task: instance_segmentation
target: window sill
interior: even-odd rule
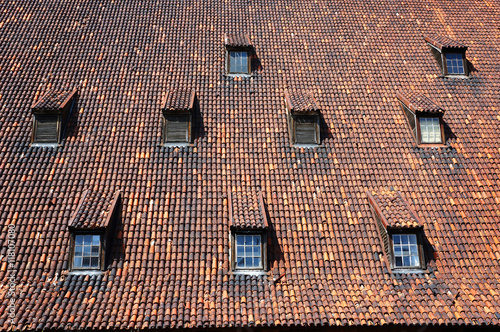
[[[268,274],[266,271],[260,270],[235,270],[237,271],[232,271],[231,274],[236,275],[242,275],[259,276],[264,276]]]
[[[76,269],[78,270],[73,270],[68,272],[68,275],[99,275],[103,274],[103,272],[102,270],[98,270],[92,269],[91,270],[85,269]]]
[[[315,148],[320,147],[320,144],[312,143],[297,143],[293,144],[293,147],[300,148]]]
[[[185,142],[169,142],[171,143],[166,143],[159,145],[162,147],[190,147],[195,145],[193,143]]]
[[[34,147],[41,147],[56,148],[60,146],[60,144],[58,143],[32,143],[31,146]]]
[[[469,79],[470,77],[466,75],[445,75],[441,77],[443,77],[444,78],[453,79],[457,78],[455,79]]]
[[[415,268],[393,268],[391,272],[394,274],[396,273],[401,274],[427,274],[431,272],[427,269]]]
[[[422,143],[417,145],[417,148],[427,149],[430,148],[451,148],[451,146],[445,144],[437,143]]]
[[[248,78],[252,77],[252,74],[244,73],[226,73],[225,76],[230,77],[237,77]]]

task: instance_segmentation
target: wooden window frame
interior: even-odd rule
[[[69,267],[70,271],[100,271],[104,270],[105,265],[106,249],[106,236],[105,232],[101,231],[75,231],[71,233],[70,244]],[[95,268],[91,267],[74,267],[75,243],[75,237],[78,235],[100,235],[100,249],[99,262],[99,266]]]
[[[291,113],[289,117],[289,123],[291,128],[290,133],[290,137],[292,145],[299,146],[320,145],[321,139],[320,137],[319,114],[315,113],[303,114],[295,114]],[[302,142],[297,142],[296,134],[296,130],[297,118],[301,117],[308,117],[315,118],[315,142],[306,143]]]
[[[39,145],[46,145],[59,144],[61,140],[61,115],[57,114],[34,114],[33,117],[33,123],[32,130],[31,143],[33,143]],[[37,137],[38,119],[40,117],[52,117],[56,118],[57,127],[56,128],[56,134],[57,140],[53,142],[43,142],[37,141]]]
[[[163,129],[162,140],[163,145],[173,145],[180,144],[180,145],[184,144],[188,144],[192,142],[192,113],[188,112],[190,113],[168,113],[163,115],[162,120],[163,121],[162,125]],[[171,116],[184,116],[188,117],[187,140],[185,141],[168,141],[167,138],[167,125],[168,121],[167,118]]]
[[[237,272],[263,272],[267,271],[267,233],[263,231],[237,230],[233,230],[231,233],[231,267],[232,271]],[[238,268],[236,265],[237,260],[236,253],[236,235],[261,235],[261,255],[262,267],[254,268]]]
[[[443,75],[447,77],[461,77],[465,76],[467,77],[469,76],[466,58],[465,53],[466,52],[462,50],[452,49],[446,49],[441,51],[441,58],[443,69]],[[462,63],[464,71],[464,73],[462,74],[450,74],[448,71],[447,63],[446,54],[453,54],[453,53],[462,55]]]
[[[423,246],[423,241],[422,234],[421,230],[417,229],[391,229],[393,228],[387,230],[389,241],[390,263],[391,270],[395,271],[402,270],[426,270],[426,263]],[[411,266],[407,267],[403,266],[396,266],[395,263],[394,246],[393,239],[393,235],[400,235],[403,234],[415,234],[417,239],[418,250],[419,258],[419,266]]]
[[[445,145],[446,141],[445,142],[444,125],[442,118],[442,116],[438,116],[430,114],[417,114],[416,117],[416,126],[417,142],[419,146],[441,146]],[[422,142],[421,130],[421,126],[420,119],[422,118],[437,118],[439,119],[439,123],[441,136],[441,142],[437,143],[430,143]]]
[[[250,75],[251,73],[251,61],[252,57],[251,55],[251,51],[252,50],[247,47],[226,47],[226,74],[231,75]],[[247,54],[247,72],[231,72],[230,67],[230,52],[246,52]]]

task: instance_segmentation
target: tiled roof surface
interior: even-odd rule
[[[319,111],[319,107],[317,102],[310,92],[298,90],[290,90],[292,91],[285,90],[285,98],[287,105],[288,109],[293,112],[312,112]]]
[[[194,89],[186,88],[174,88],[167,92],[164,99],[162,103],[162,109],[169,111],[188,111],[192,109],[194,103],[195,93]]]
[[[439,106],[434,103],[434,102],[424,95],[413,92],[407,92],[403,93],[397,92],[396,96],[402,103],[415,113],[429,113],[444,114],[445,111]]]
[[[383,225],[387,228],[419,228],[423,226],[418,217],[413,211],[407,201],[403,198],[399,192],[388,190],[383,190],[378,193],[373,192],[369,197],[372,205],[381,218]]]
[[[85,190],[78,199],[78,206],[71,218],[68,226],[73,229],[91,229],[104,228],[108,227],[109,222],[117,201],[119,193],[111,193],[93,192],[90,190]]]
[[[424,36],[424,39],[431,44],[439,49],[447,48],[466,49],[468,47],[450,38],[445,36],[431,35],[426,35],[428,36]]]
[[[252,46],[249,35],[244,33],[229,33],[225,34],[225,46],[242,47],[248,47]]]
[[[15,225],[16,251],[13,266],[16,287],[14,327],[21,329],[151,329],[171,327],[276,326],[354,326],[428,324],[456,325],[500,324],[500,175],[499,98],[499,2],[400,1],[131,1],[1,1],[0,5],[0,222],[0,327],[10,330],[6,279],[12,275],[6,260],[8,225]],[[366,193],[392,187],[403,194],[424,224],[425,237],[434,251],[424,273],[391,274],[381,257],[384,251]],[[121,210],[109,250],[109,264],[100,276],[68,274],[70,234],[67,225],[83,190],[114,192],[121,190]],[[262,276],[237,275],[230,273],[230,236],[227,188],[235,192],[246,186],[263,192],[272,228],[268,237],[268,273]],[[32,116],[30,108],[39,86],[50,83],[79,85],[78,104],[67,123],[61,146],[31,147]],[[445,148],[417,148],[394,91],[416,91],[447,110],[447,125],[451,132]],[[162,147],[161,115],[151,111],[160,109],[164,93],[174,88],[194,88],[199,104],[199,118],[193,121],[193,144],[180,147]],[[322,145],[312,148],[290,147],[283,91],[294,88],[312,92],[322,108]],[[422,34],[445,33],[469,45],[468,58],[475,69],[467,79],[444,78]],[[250,77],[226,77],[224,35],[227,31],[251,31],[259,65]]]
[[[66,106],[67,104],[73,97],[76,93],[76,90],[64,90],[50,89],[39,98],[32,106],[33,111],[56,111],[60,110]]]
[[[230,223],[230,227],[241,229],[264,229],[268,227],[268,223],[263,200],[262,193],[253,191],[245,191],[244,192],[240,191],[233,193],[229,193],[230,197],[230,217],[229,215]]]

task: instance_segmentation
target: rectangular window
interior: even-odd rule
[[[418,243],[416,234],[393,234],[392,236],[394,259],[394,268],[419,268],[421,267]]]
[[[317,136],[317,132],[318,128],[317,123],[317,116],[297,116],[295,119],[295,143],[302,144],[318,144]]]
[[[73,264],[73,269],[99,269],[100,267],[101,246],[100,235],[98,234],[91,235],[75,235],[74,255]]]
[[[466,73],[464,72],[463,55],[460,53],[445,53],[446,60],[447,72],[450,75],[463,75]]]
[[[430,143],[442,143],[441,127],[440,123],[440,119],[435,117],[419,117],[421,137],[421,143],[427,144]]]
[[[235,234],[235,241],[236,242],[235,249],[235,269],[264,269],[263,260],[262,239],[262,235],[258,234]]]
[[[165,117],[165,143],[174,142],[172,143],[181,142],[189,142],[190,136],[189,137],[190,121],[190,115],[178,115],[174,116],[170,115]]]
[[[34,132],[34,137],[33,141],[36,143],[58,143],[59,139],[59,128],[58,124],[59,122],[59,117],[54,115],[35,115]]]
[[[249,72],[248,59],[248,52],[244,51],[229,51],[229,73],[245,73],[245,74]]]

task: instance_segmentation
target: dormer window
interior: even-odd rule
[[[249,273],[262,272],[267,269],[267,234],[268,222],[262,195],[260,192],[249,191],[243,192],[229,192],[229,206],[231,237],[231,266],[233,271],[237,273]]]
[[[309,92],[299,91],[285,91],[285,100],[288,117],[290,138],[291,144],[300,146],[303,145],[316,145],[320,143],[320,130],[319,121],[320,110],[316,100]]]
[[[410,127],[419,146],[432,146],[445,144],[444,126],[443,121],[444,110],[429,99],[426,96],[414,93],[405,94],[397,93],[397,97],[406,116]]]
[[[71,217],[68,227],[71,234],[71,252],[69,266],[72,271],[103,270],[106,265],[106,249],[110,246],[112,238],[111,237],[113,224],[116,222],[120,192],[117,192],[113,195],[85,190],[79,199],[78,207]]]
[[[226,72],[229,74],[251,74],[251,55],[252,47],[249,36],[245,34],[226,34],[225,38],[226,54]]]
[[[32,141],[34,145],[48,145],[57,144],[61,142],[64,126],[73,106],[76,95],[76,90],[68,91],[63,91],[51,90],[46,93],[32,106],[33,124]]]
[[[190,143],[192,140],[192,123],[195,94],[194,90],[188,89],[173,89],[168,91],[162,103],[163,123],[163,145],[173,145]]]
[[[430,47],[432,52],[438,63],[444,76],[468,76],[469,74],[467,65],[466,54],[467,46],[464,45],[445,36],[424,36],[425,39]]]
[[[426,266],[422,240],[423,234],[422,223],[416,214],[399,192],[388,190],[384,190],[378,193],[367,193],[370,204],[373,210],[384,245],[389,265],[393,272],[423,270]]]

